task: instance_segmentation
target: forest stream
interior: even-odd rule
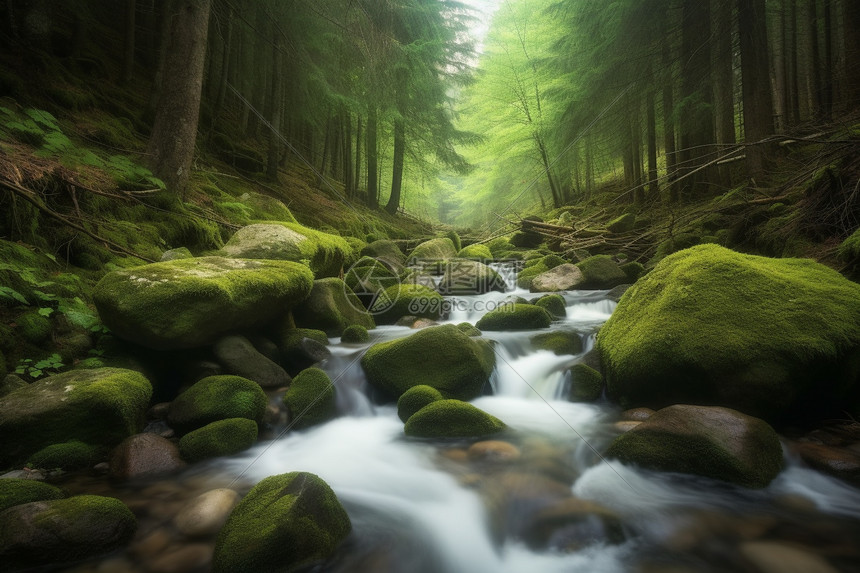
[[[119,497],[139,516],[140,526],[134,539],[124,552],[68,569],[75,572],[143,571],[207,572],[214,542],[190,540],[176,531],[176,518],[189,499],[219,487],[244,491],[268,476],[295,471],[316,473],[331,486],[349,514],[353,531],[324,570],[342,573],[362,571],[433,573],[675,571],[747,571],[751,560],[765,571],[852,572],[860,565],[860,491],[804,466],[785,449],[785,468],[767,488],[755,490],[690,475],[652,472],[605,459],[599,454],[619,432],[620,410],[604,401],[586,404],[568,402],[569,366],[582,360],[593,345],[594,333],[616,308],[605,291],[573,291],[565,294],[566,318],[553,322],[552,330],[576,331],[584,341],[582,354],[561,356],[531,347],[534,331],[484,333],[494,344],[498,362],[485,395],[472,403],[507,422],[509,429],[502,437],[483,441],[444,441],[407,438],[393,405],[375,405],[358,358],[373,344],[414,334],[408,327],[382,326],[373,331],[370,343],[358,345],[331,340],[331,357],[320,365],[335,382],[340,417],[310,429],[282,434],[239,455],[211,460],[164,481],[109,486],[101,479],[80,477],[61,485],[74,494],[92,493]],[[449,323],[475,322],[510,296],[531,296],[516,286],[511,271],[494,264],[508,280],[508,292],[449,297]]]

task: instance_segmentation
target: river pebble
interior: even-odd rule
[[[239,497],[237,492],[231,489],[219,488],[205,493],[193,499],[181,508],[174,520],[174,525],[180,533],[189,537],[203,537],[215,535],[221,528],[238,501]]]

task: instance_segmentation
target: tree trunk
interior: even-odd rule
[[[345,190],[348,197],[353,197],[355,192],[353,175],[352,152],[352,123],[351,116],[345,108],[342,113],[345,127],[345,131],[343,139],[343,150],[344,178]]]
[[[788,65],[787,80],[789,95],[791,125],[796,125],[800,123],[800,95],[798,66],[797,19],[796,0],[784,0],[788,5],[786,11],[787,47],[787,61]]]
[[[212,121],[211,130],[215,130],[226,96],[228,81],[230,70],[230,63],[233,43],[232,24],[234,15],[232,7],[229,7],[225,22],[223,54],[221,65],[217,95],[212,114]]]
[[[860,99],[860,3],[856,0],[848,0],[843,2],[845,50],[846,91],[848,109],[855,109]],[[830,9],[829,2],[825,2],[826,9]]]
[[[766,19],[766,27],[769,27],[769,35],[772,54],[772,61],[773,83],[772,87],[776,117],[775,128],[781,133],[785,132],[789,121],[789,107],[788,89],[786,73],[787,68],[785,51],[787,42],[785,24],[783,15],[784,5],[780,4],[775,9],[779,11],[771,17]]]
[[[354,168],[355,166],[354,183],[354,191],[357,193],[361,185],[361,170],[362,160],[361,151],[363,146],[362,143],[362,120],[361,115],[357,114],[356,119],[355,155]]]
[[[806,42],[808,46],[807,75],[809,105],[811,117],[816,121],[820,121],[822,114],[821,104],[822,84],[820,71],[821,67],[819,44],[819,23],[817,9],[817,0],[807,0],[806,6],[807,12]]]
[[[593,154],[590,143],[590,139],[587,139],[585,147],[585,199],[591,198],[593,193],[594,177],[593,158]]]
[[[824,37],[823,42],[824,50],[824,54],[822,70],[822,94],[821,99],[823,121],[830,121],[832,116],[834,86],[833,88],[833,70],[834,66],[833,55],[833,29],[831,3],[827,0],[825,0],[823,5],[824,25]]]
[[[272,25],[272,73],[270,97],[270,115],[269,144],[267,162],[267,178],[272,181],[278,181],[278,167],[280,152],[280,127],[282,110],[281,109],[282,96],[281,91],[281,51],[280,36],[277,26]]]
[[[714,49],[712,59],[714,67],[714,84],[715,120],[716,142],[722,146],[736,144],[734,100],[733,61],[732,43],[733,37],[733,7],[732,2],[721,0],[714,3]],[[727,188],[731,186],[731,169],[729,165],[719,167],[719,179],[722,186]]]
[[[170,30],[172,25],[174,0],[165,0],[161,5],[161,10],[158,27],[159,31],[158,49],[156,70],[153,79],[153,85],[148,102],[147,110],[149,115],[154,117],[158,103],[162,88],[168,45],[170,38]]]
[[[210,7],[211,0],[182,0],[176,3],[176,10],[170,29],[165,61],[162,89],[157,106],[153,128],[148,147],[149,160],[154,174],[163,180],[168,189],[182,196],[185,191],[190,173],[194,152],[199,112]]]
[[[666,159],[667,183],[670,201],[678,201],[677,187],[674,182],[676,177],[677,167],[674,110],[674,97],[672,73],[671,57],[668,45],[664,44],[663,51],[663,64],[665,73],[662,92],[664,148]]]
[[[367,145],[367,169],[368,173],[367,188],[367,205],[372,209],[378,209],[378,168],[377,123],[377,111],[375,107],[371,107],[368,114],[366,147]]]
[[[392,215],[396,214],[400,206],[403,170],[405,151],[405,128],[403,119],[397,119],[394,124],[394,137],[393,164],[391,188],[391,194],[384,210]]]
[[[760,141],[773,134],[772,104],[771,95],[765,80],[768,66],[766,51],[767,41],[767,32],[765,18],[765,0],[738,0],[738,16],[742,70],[743,111],[745,130],[745,140],[748,144]],[[766,171],[769,146],[760,143],[746,147],[746,159],[748,175],[752,178],[761,177]]]
[[[657,138],[656,119],[655,100],[653,90],[648,90],[646,98],[647,144],[648,168],[648,194],[650,200],[655,200],[659,198],[658,172],[657,161]]]
[[[135,54],[136,0],[126,0],[126,15],[125,46],[123,80],[126,84],[130,83],[133,77],[135,58]]]

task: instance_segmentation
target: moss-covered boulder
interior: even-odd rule
[[[409,255],[407,260],[414,261],[435,261],[451,259],[456,257],[458,250],[451,239],[446,237],[428,240],[415,247]]]
[[[306,428],[326,422],[337,416],[335,388],[327,374],[319,368],[308,368],[300,373],[292,382],[283,398],[283,402],[287,406],[293,426],[297,429]]]
[[[475,326],[467,322],[463,322],[456,325],[458,329],[463,333],[471,337],[476,336],[481,336],[482,334],[480,330]]]
[[[600,372],[584,363],[579,363],[572,366],[569,370],[571,386],[570,385],[569,399],[573,402],[592,402],[597,400],[603,395],[604,383],[603,377]]]
[[[341,337],[341,342],[349,344],[358,344],[368,342],[370,338],[370,335],[368,331],[365,327],[358,325],[352,325],[343,330]]]
[[[418,385],[410,388],[399,397],[397,404],[397,410],[398,416],[404,423],[414,414],[427,405],[435,401],[444,399],[444,395],[435,388],[425,385]]]
[[[628,277],[612,259],[609,255],[596,255],[581,262],[576,265],[582,272],[584,279],[579,288],[590,289],[609,289],[629,281]]]
[[[545,292],[557,292],[585,288],[585,278],[583,274],[577,266],[569,263],[565,263],[537,275],[530,279],[529,286],[529,291],[538,293]]]
[[[317,278],[337,276],[351,253],[351,247],[343,238],[306,227],[298,223],[282,222],[253,224],[243,227],[234,234],[223,247],[222,254],[227,257],[241,259],[263,259],[293,261],[307,261]]]
[[[506,284],[503,278],[492,268],[478,261],[457,258],[448,260],[445,264],[443,277],[438,286],[439,292],[448,295],[458,295],[481,294],[493,291],[504,292],[506,288]]]
[[[656,408],[679,403],[722,405],[775,422],[826,415],[832,410],[841,411],[856,392],[860,369],[860,285],[811,260],[766,258],[741,254],[709,243],[670,255],[625,293],[616,310],[597,335],[597,347],[601,353],[609,396],[626,407],[646,406]]]
[[[32,502],[59,499],[66,497],[63,491],[56,487],[40,481],[26,479],[4,478],[0,480],[0,512],[14,506]]]
[[[72,471],[92,467],[106,454],[104,448],[87,444],[77,440],[49,445],[30,456],[26,464],[31,468],[54,469],[60,468],[65,471]]]
[[[55,566],[105,554],[125,545],[133,536],[137,528],[137,521],[132,512],[120,501],[114,498],[89,495],[82,495],[69,498],[34,502],[15,506],[5,511],[0,520],[0,558],[6,571],[30,570],[43,565]]]
[[[277,339],[277,345],[281,353],[283,364],[286,369],[291,375],[295,375],[307,368],[329,357],[331,353],[327,347],[329,340],[325,332],[314,329],[283,328],[279,333]]]
[[[421,318],[439,319],[443,316],[445,309],[445,302],[443,297],[437,292],[425,286],[414,284],[399,284],[387,288],[379,294],[369,310],[378,324],[392,324],[404,316],[415,316]]]
[[[434,401],[419,410],[407,419],[404,430],[407,436],[427,438],[465,438],[480,437],[495,434],[505,429],[506,425],[500,420],[467,402],[452,399]]]
[[[343,281],[337,278],[327,278],[314,281],[314,285],[308,298],[292,311],[297,326],[322,330],[330,336],[340,336],[348,326],[357,325],[370,329],[376,327],[373,318],[365,309],[363,304]]]
[[[645,266],[636,261],[620,264],[620,270],[625,274],[626,278],[625,283],[631,284],[637,281],[645,272]]]
[[[534,302],[535,306],[541,307],[549,313],[552,317],[560,319],[566,317],[566,304],[565,300],[561,295],[555,294],[550,294],[541,297]]]
[[[16,325],[15,333],[26,341],[32,344],[40,344],[44,342],[51,336],[52,328],[51,320],[41,315],[36,311],[28,311],[15,318]]]
[[[566,263],[566,261],[557,255],[549,255],[531,259],[523,269],[517,274],[517,286],[524,289],[530,289],[534,278],[539,275]]]
[[[75,440],[94,445],[112,446],[140,430],[152,395],[152,386],[142,374],[134,371],[115,368],[101,368],[88,370],[78,370],[52,376],[34,382],[0,399],[0,465],[26,461],[30,455],[50,445]]]
[[[211,458],[236,454],[253,446],[256,442],[258,435],[258,428],[257,423],[246,418],[230,418],[210,423],[187,434],[179,440],[179,450],[182,458],[190,462],[196,462]]]
[[[232,512],[217,538],[213,563],[214,573],[244,573],[248,571],[297,571],[321,564],[331,557],[352,529],[349,517],[330,487],[316,475],[303,472],[295,472],[265,478],[249,492]]]
[[[376,259],[365,256],[358,260],[344,275],[344,282],[362,302],[366,308],[370,307],[380,293],[386,289],[401,283],[400,276],[386,264]]]
[[[369,257],[381,262],[393,270],[400,271],[404,266],[407,258],[394,241],[382,239],[372,242],[364,247],[361,252],[362,257]]]
[[[634,428],[616,438],[607,451],[606,456],[654,470],[700,475],[752,488],[759,488],[767,486],[783,467],[782,448],[776,432],[764,421],[727,408],[684,405],[675,405],[660,410]]]
[[[493,254],[488,246],[484,244],[473,244],[462,248],[457,254],[456,257],[462,259],[470,259],[485,263],[491,262],[494,258]]]
[[[607,225],[607,230],[612,233],[621,234],[632,231],[636,225],[636,216],[631,213],[626,213],[609,222]]]
[[[535,330],[549,327],[552,322],[552,316],[543,308],[529,304],[505,304],[483,316],[476,324],[477,328],[483,331],[528,330]]]
[[[258,327],[271,321],[306,298],[313,286],[313,275],[307,267],[298,263],[283,261],[232,259],[218,257],[205,257],[152,264],[110,272],[95,287],[93,297],[103,322],[116,336],[158,350],[193,348],[211,344],[227,332]]]
[[[495,357],[492,349],[486,341],[469,337],[452,324],[422,329],[409,337],[371,346],[360,362],[371,385],[396,399],[413,386],[426,385],[437,389],[447,396],[469,400],[480,395],[492,372],[495,364]]]
[[[185,433],[216,421],[231,418],[245,418],[258,423],[262,421],[268,401],[265,393],[257,383],[241,377],[232,375],[218,375],[203,378],[177,397],[170,405],[167,420],[170,426],[180,433]]]
[[[187,247],[178,247],[180,248],[171,249],[164,252],[160,258],[160,262],[164,262],[181,259],[187,259],[195,257]]]
[[[532,346],[537,349],[550,351],[557,355],[575,355],[583,352],[583,346],[581,336],[577,332],[566,330],[560,330],[551,332],[542,333],[532,337],[531,340]]]

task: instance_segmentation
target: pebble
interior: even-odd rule
[[[181,508],[174,520],[174,524],[179,532],[189,537],[203,537],[215,535],[221,529],[237,502],[239,497],[236,491],[224,488],[219,488],[202,494],[190,501]]]
[[[761,573],[838,573],[838,570],[828,563],[826,559],[804,549],[784,543],[759,541],[743,543],[740,547],[740,552],[744,557],[755,565]]]
[[[491,440],[478,442],[469,447],[467,451],[468,460],[475,461],[506,462],[515,461],[521,457],[521,452],[516,446],[504,441]]]
[[[133,543],[129,549],[130,554],[142,558],[159,554],[171,543],[171,537],[164,528],[159,528],[144,537],[139,541]]]
[[[197,543],[195,544],[185,545],[174,550],[170,550],[162,555],[159,556],[148,564],[148,571],[151,573],[184,573],[198,569],[203,567],[210,563],[214,552],[214,546],[207,544]]]

